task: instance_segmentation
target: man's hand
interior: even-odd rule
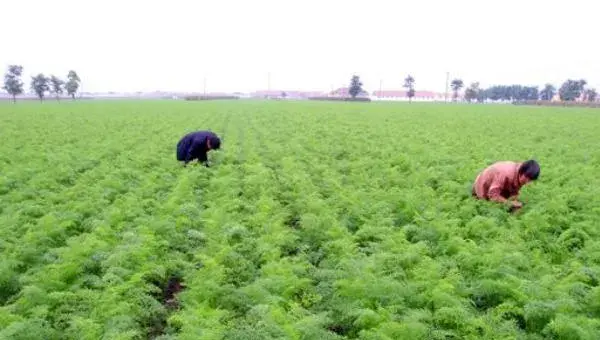
[[[522,208],[524,204],[518,201],[512,201],[510,206],[509,211],[512,212],[516,211]]]

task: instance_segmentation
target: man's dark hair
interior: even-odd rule
[[[210,142],[211,148],[217,150],[215,149],[220,149],[221,143],[221,141],[219,137],[215,136],[212,136],[209,138]]]
[[[523,162],[518,171],[519,175],[523,174],[531,180],[537,180],[539,176],[540,172],[540,167],[538,163],[534,160],[528,160],[524,162]]]

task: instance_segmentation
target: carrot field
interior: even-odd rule
[[[0,103],[0,339],[46,340],[205,339],[532,339],[600,339],[600,109],[489,105],[264,101],[50,101]],[[521,190],[525,207],[514,215],[494,203],[472,200],[471,184],[478,172],[496,160],[522,160],[534,158],[542,165],[540,179]],[[175,159],[175,144],[185,134],[196,129],[210,129],[223,137],[222,149],[208,154],[213,167],[182,166]]]

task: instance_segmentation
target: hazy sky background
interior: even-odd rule
[[[482,85],[515,83],[541,85],[549,81],[557,86],[568,77],[587,79],[590,87],[600,88],[600,25],[598,18],[600,6],[591,0],[572,0],[553,4],[549,1],[533,0],[478,1],[474,0],[358,1],[305,0],[301,1],[229,0],[202,1],[60,0],[50,1],[21,0],[3,2],[1,6],[3,31],[0,52],[0,66],[5,70],[9,63],[24,65],[24,79],[29,90],[30,76],[40,72],[65,76],[70,69],[76,70],[82,79],[82,91],[134,91],[169,90],[202,91],[205,76],[208,91],[248,91],[268,88],[267,73],[271,71],[271,89],[329,90],[333,87],[347,86],[354,71],[362,77],[366,90],[378,90],[382,79],[384,89],[400,89],[405,76],[409,73],[415,77],[417,90],[444,91],[447,71],[469,83],[479,80]]]

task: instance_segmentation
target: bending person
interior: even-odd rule
[[[523,205],[518,199],[520,189],[527,184],[538,179],[540,172],[540,165],[534,160],[528,160],[524,162],[501,161],[494,163],[482,171],[477,177],[474,183],[472,191],[473,196],[479,199],[489,200],[505,204],[510,201],[511,210],[520,209]]]
[[[196,131],[188,134],[181,138],[177,145],[177,161],[183,161],[185,167],[190,162],[196,159],[207,167],[209,167],[207,156],[207,151],[220,149],[221,141],[219,137],[214,133],[210,131]]]

